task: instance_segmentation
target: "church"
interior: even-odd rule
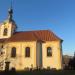
[[[61,39],[57,36],[50,30],[41,30],[25,31],[19,31],[21,32],[16,31],[17,27],[17,26],[14,20],[13,19],[13,10],[11,7],[8,11],[8,18],[1,23],[0,24],[0,70],[12,70],[10,69],[15,68],[17,70],[25,70],[27,68],[32,69],[30,68],[34,69],[38,68],[43,69],[43,68],[48,69],[48,68],[52,69],[56,69],[57,70],[62,69],[62,39]]]

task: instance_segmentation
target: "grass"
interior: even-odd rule
[[[61,71],[56,71],[44,70],[37,70],[39,71],[35,70],[37,71],[16,71],[18,72],[14,71],[10,71],[0,72],[0,75],[75,75],[75,70],[61,70],[63,71],[59,70]]]

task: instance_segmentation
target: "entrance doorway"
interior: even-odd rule
[[[5,70],[8,71],[9,71],[9,68],[10,62],[5,62]]]

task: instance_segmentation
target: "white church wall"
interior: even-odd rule
[[[42,44],[42,49],[43,63],[43,68],[47,68],[50,67],[51,68],[62,69],[61,63],[62,65],[61,60],[61,54],[60,50],[61,52],[60,43],[59,41],[54,41],[48,42],[48,41]],[[51,47],[52,49],[52,56],[51,57],[47,57],[47,47]]]
[[[15,67],[16,70],[23,70],[28,67],[29,68],[33,67],[34,69],[36,66],[36,42],[32,41],[33,42],[16,42],[8,43],[8,46],[6,50],[7,54],[6,52],[7,56],[6,57],[8,56],[8,60],[10,61],[10,69],[13,67]],[[16,47],[16,57],[15,58],[11,58],[11,51],[12,47]],[[30,47],[30,57],[29,58],[25,57],[25,49],[26,47]]]

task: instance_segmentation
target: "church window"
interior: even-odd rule
[[[6,27],[4,30],[4,31],[3,35],[6,36],[7,35],[7,31],[8,31]]]
[[[3,48],[3,45],[0,47]]]
[[[26,47],[25,52],[25,57],[30,57],[30,47]]]
[[[12,58],[16,57],[16,48],[14,46],[11,51],[11,57],[14,57]]]
[[[52,48],[51,47],[47,47],[47,55],[48,57],[52,56]]]

